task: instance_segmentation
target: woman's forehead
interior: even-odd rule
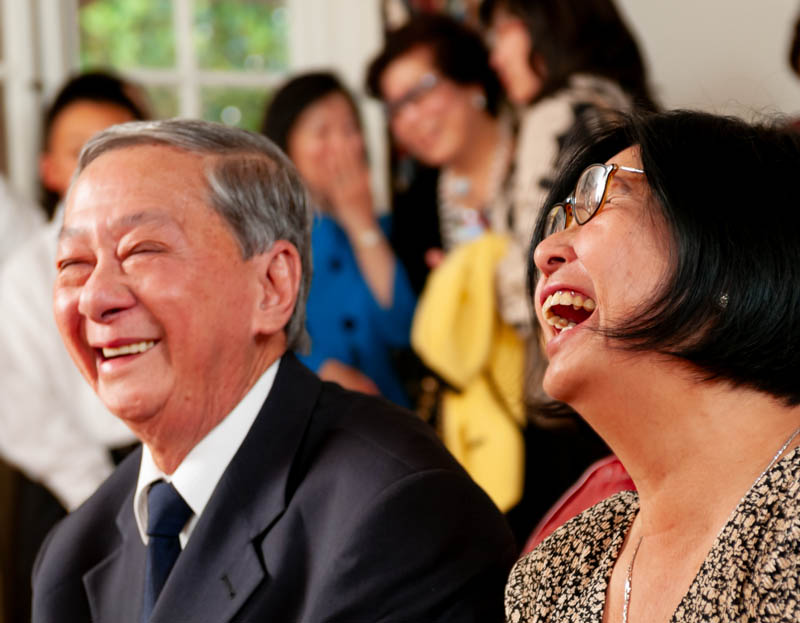
[[[609,158],[606,162],[606,164],[615,164],[623,166],[628,166],[634,168],[642,168],[641,155],[639,145],[633,145],[628,147]]]

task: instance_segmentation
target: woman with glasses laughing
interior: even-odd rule
[[[777,125],[750,125],[740,120],[681,110],[630,119],[590,141],[558,176],[536,228],[531,270],[534,303],[549,364],[544,377],[544,391],[573,408],[601,435],[627,468],[638,490],[614,495],[565,524],[513,569],[506,591],[508,621],[649,622],[800,621],[797,590],[800,567],[800,389],[800,217],[793,191],[800,164],[800,136]]]

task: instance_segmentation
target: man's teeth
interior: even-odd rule
[[[129,344],[115,348],[107,347],[102,348],[102,353],[105,358],[111,358],[126,355],[142,353],[147,351],[155,345],[155,341],[144,341],[137,343]]]
[[[546,322],[550,325],[560,330],[567,330],[576,326],[576,323],[559,316],[552,311],[551,308],[558,305],[565,306],[572,306],[574,310],[583,309],[591,313],[596,308],[596,304],[592,299],[570,291],[556,291],[547,297],[542,307]]]

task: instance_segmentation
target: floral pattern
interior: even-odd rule
[[[800,481],[800,448],[795,448],[758,480],[738,505],[721,531],[699,571],[670,620],[675,623],[776,622],[800,621]],[[638,498],[636,492],[621,492],[598,504],[565,524],[513,568],[506,589],[506,616],[509,623],[557,622],[602,623],[607,584],[627,533],[638,510]]]

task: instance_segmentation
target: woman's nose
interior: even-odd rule
[[[403,104],[402,107],[393,114],[391,126],[394,130],[395,135],[406,135],[414,126],[419,117],[419,106],[417,101],[408,101]]]
[[[533,257],[535,265],[542,274],[546,276],[550,275],[567,262],[573,261],[576,257],[572,242],[574,234],[576,228],[568,228],[562,231],[552,234],[540,242],[535,248]]]

